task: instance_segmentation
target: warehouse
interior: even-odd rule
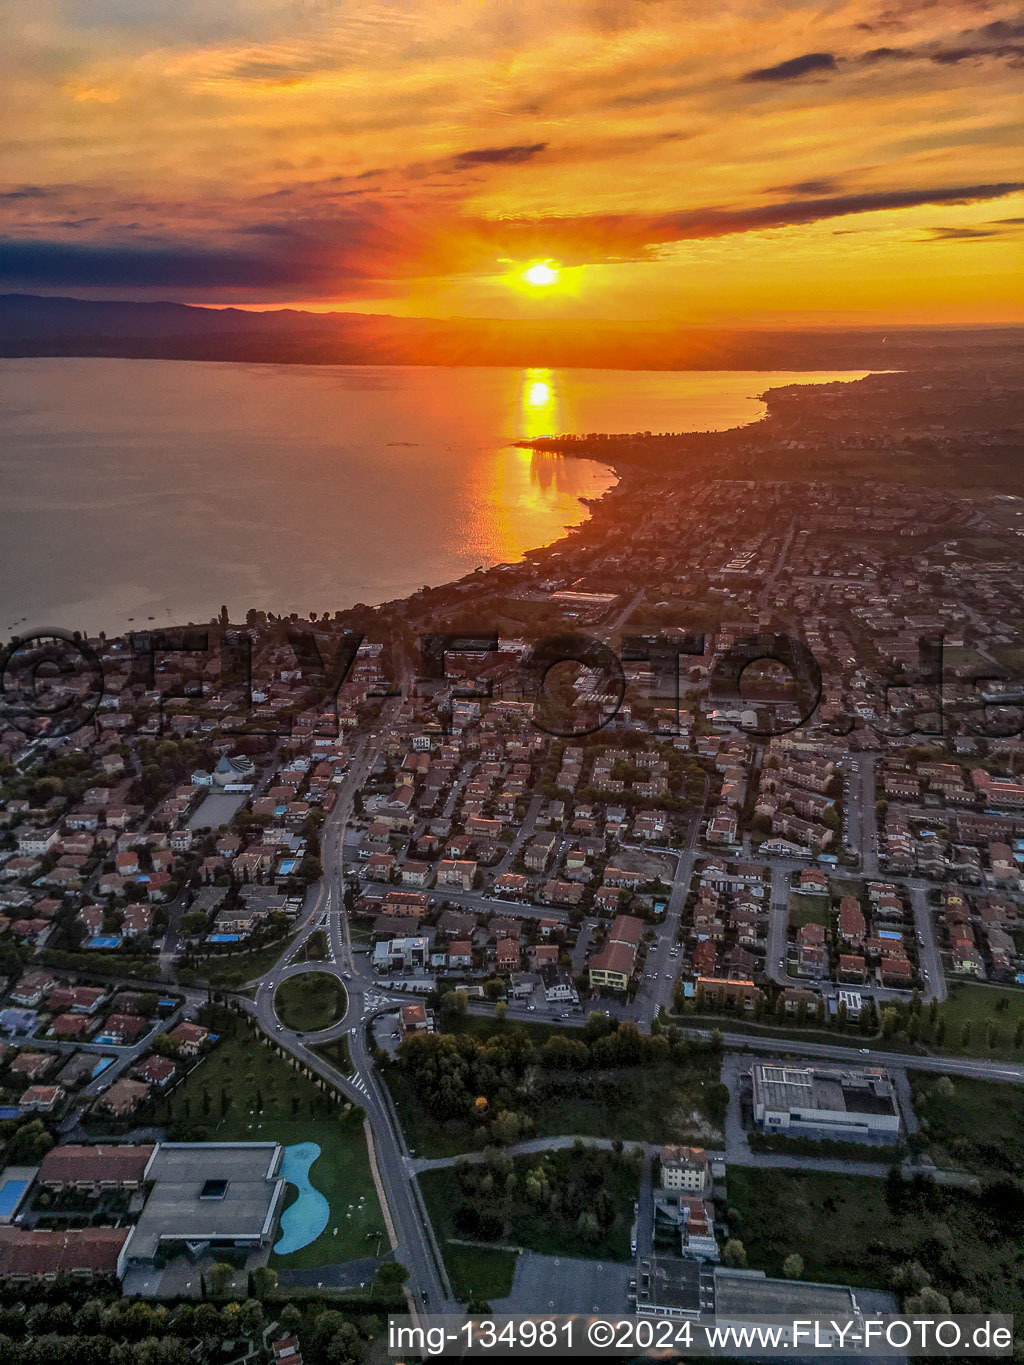
[[[885,1071],[876,1068],[852,1069],[805,1067],[758,1062],[752,1069],[754,1122],[766,1131],[789,1132],[851,1140],[870,1138],[894,1138],[900,1130],[899,1109],[893,1085]]]

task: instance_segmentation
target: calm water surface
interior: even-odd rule
[[[458,577],[477,566],[515,560],[588,516],[581,498],[597,498],[615,483],[611,470],[596,463],[511,449],[510,440],[560,432],[722,429],[758,419],[764,409],[754,396],[773,384],[859,378],[859,373],[684,372],[287,366],[105,359],[0,360],[0,522],[4,570],[0,587],[0,631],[46,625],[116,633],[145,623],[209,619],[225,602],[236,620],[251,606],[278,612],[332,611],[358,602],[376,603]]]

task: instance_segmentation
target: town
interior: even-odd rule
[[[293,1365],[329,1332],[356,1359],[372,1333],[339,1315],[410,1311],[605,1312],[748,1324],[781,1314],[1012,1310],[1024,1291],[1016,1244],[1024,1227],[1024,697],[1019,586],[1024,544],[1024,490],[1012,462],[1021,409],[1012,370],[989,358],[966,380],[928,369],[769,393],[765,422],[708,436],[585,437],[533,443],[613,464],[620,478],[585,523],[551,546],[399,601],[282,619],[258,608],[207,623],[203,650],[157,633],[79,641],[102,664],[103,688],[82,724],[58,723],[95,681],[51,665],[75,637],[27,636],[6,651],[0,762],[0,1333],[18,1336],[19,1309],[55,1283],[116,1304],[172,1305],[180,1338],[221,1334]],[[802,642],[822,676],[810,716],[779,639]],[[622,689],[593,663],[605,650],[621,661]],[[27,711],[12,680],[22,675],[45,704]]]

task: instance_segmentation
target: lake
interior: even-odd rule
[[[0,361],[0,531],[4,548],[0,631],[49,626],[113,633],[154,623],[209,620],[225,603],[236,621],[251,607],[282,613],[335,610],[360,602],[374,604],[459,577],[477,566],[517,560],[589,516],[582,499],[598,498],[616,482],[612,470],[593,462],[510,448],[510,441],[560,432],[723,429],[756,420],[764,410],[756,395],[773,385],[859,378],[860,373],[679,372],[362,366],[303,366],[134,360],[45,358]]]

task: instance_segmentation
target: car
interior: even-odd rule
[[[527,1007],[528,1011],[532,1012],[536,1010],[536,1005],[530,1003]]]
[[[858,1050],[861,1055],[870,1055],[870,1048],[863,1047]]]
[[[778,960],[778,964],[779,968],[784,967],[785,963],[784,957],[780,957]]]
[[[570,1016],[569,1012],[565,1012],[561,1013],[560,1018],[564,1019],[568,1019]]]
[[[283,1031],[283,1024],[279,1023],[277,1023],[275,1027],[277,1031]]]

